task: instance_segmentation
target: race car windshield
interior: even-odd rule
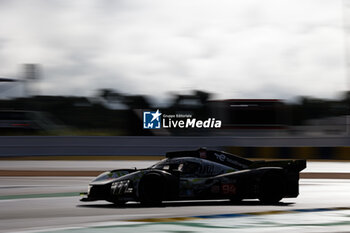
[[[152,169],[157,169],[161,168],[167,163],[168,159],[164,159],[155,164],[150,167]]]
[[[163,160],[156,164],[150,167],[154,169],[171,170],[181,170],[181,169],[183,165],[184,164],[179,163],[179,161],[177,162],[175,162],[171,160],[167,159],[163,159]]]
[[[110,179],[116,178],[116,176],[114,176],[114,173],[109,172],[105,172],[101,174],[94,179],[93,182],[98,181]]]
[[[181,168],[183,164],[175,164],[163,163],[165,164],[160,164],[160,165],[156,167],[156,169],[171,170],[171,171],[175,170],[179,170],[180,168],[180,166]]]

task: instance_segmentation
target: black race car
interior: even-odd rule
[[[146,169],[122,169],[114,170],[103,173],[93,180],[89,185],[87,193],[82,194],[87,196],[80,201],[88,201],[105,200],[120,205],[124,204],[129,201],[135,201],[150,205],[154,205],[159,204],[163,201],[174,200],[198,200],[221,199],[230,199],[233,201],[239,201],[243,199],[259,199],[261,202],[271,204],[277,203],[283,198],[290,198],[297,197],[299,193],[299,172],[306,167],[306,160],[253,161],[228,153],[220,151],[201,149],[200,150],[168,152],[165,159]]]

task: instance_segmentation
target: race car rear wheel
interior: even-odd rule
[[[285,175],[280,171],[271,171],[263,175],[260,184],[260,192],[259,199],[262,203],[267,204],[276,204],[284,197],[285,189]]]
[[[240,203],[243,199],[241,196],[238,195],[234,195],[236,196],[232,196],[230,199],[230,201],[233,205],[234,204]]]
[[[164,197],[165,185],[165,180],[163,176],[161,174],[152,172],[145,175],[143,177],[140,182],[139,189],[139,194],[141,203],[147,205],[160,205]]]

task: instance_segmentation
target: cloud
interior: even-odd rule
[[[344,38],[341,15],[342,11],[342,1],[316,0],[303,1],[271,0],[264,1],[252,0],[233,1],[195,0],[180,1],[170,0],[122,0],[118,1],[100,0],[79,0],[75,1],[61,0],[35,0],[31,1],[9,0],[1,0],[0,5],[0,60],[0,75],[18,75],[18,63],[40,63],[44,70],[44,78],[41,82],[42,94],[59,94],[92,95],[97,88],[114,88],[123,92],[161,96],[170,91],[196,89],[202,89],[219,94],[218,98],[290,98],[294,95],[303,95],[307,94],[325,97],[335,96],[336,92],[346,89],[345,84]]]

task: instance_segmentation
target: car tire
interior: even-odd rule
[[[123,206],[127,203],[125,201],[121,201],[117,200],[119,201],[116,200],[112,202],[114,203],[113,204],[116,206],[121,207],[119,206]]]
[[[141,180],[140,179],[139,190],[139,195],[141,203],[148,206],[153,206],[160,205],[162,202],[164,198],[165,186],[165,180],[162,174],[152,172],[143,176]]]
[[[234,196],[233,195],[230,199],[230,201],[232,204],[236,204],[242,202],[243,198],[241,196],[237,195]]]
[[[260,189],[260,192],[259,199],[262,203],[267,204],[275,204],[279,203],[282,198],[284,197],[285,189],[285,175],[280,171],[270,171],[266,173],[265,173],[262,178],[259,185]]]

